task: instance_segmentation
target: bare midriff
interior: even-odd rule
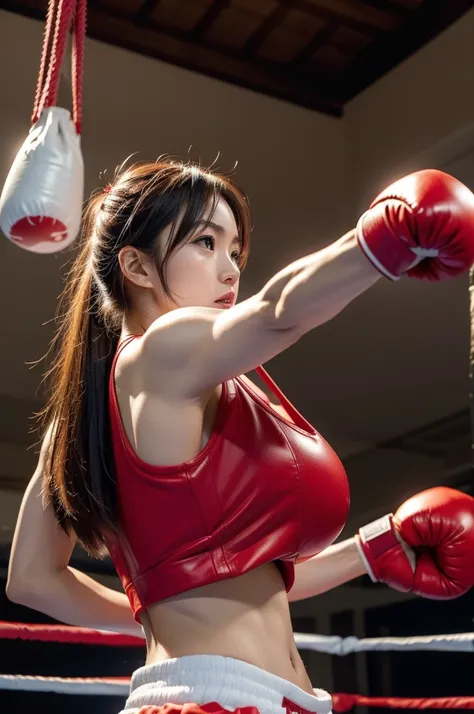
[[[148,647],[147,665],[166,659],[189,655],[212,654],[239,659],[291,682],[313,695],[313,689],[294,641],[288,599],[280,573],[274,564],[268,564],[243,575],[186,592],[153,605],[142,615],[141,620],[146,634]]]

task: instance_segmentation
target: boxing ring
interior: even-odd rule
[[[69,32],[73,26],[72,69],[73,124],[79,137],[81,130],[82,108],[82,79],[86,16],[86,0],[65,0],[61,3],[50,0],[41,63],[32,119],[35,123],[44,109],[55,110],[59,86],[61,65]],[[332,656],[341,657],[355,653],[424,651],[474,653],[474,632],[457,634],[435,634],[428,636],[367,638],[329,636],[295,633],[295,641],[299,650],[316,652]],[[119,696],[125,700],[129,693],[130,677],[70,677],[5,674],[0,671],[0,691],[50,693],[73,696]],[[0,639],[7,640],[46,642],[70,645],[144,648],[144,641],[138,638],[114,633],[56,624],[52,625],[0,622]],[[351,711],[358,707],[397,709],[474,709],[474,696],[424,697],[374,697],[355,692],[333,692],[333,712],[340,714]],[[10,235],[10,226],[2,228],[16,244],[34,252],[54,252],[65,247],[76,238],[80,222],[80,210],[77,211],[77,220],[70,225],[64,223],[61,244],[50,242],[47,250],[36,244],[37,236],[31,237],[29,229],[32,220],[28,217],[26,235]],[[469,398],[474,444],[474,267],[469,274],[469,288],[471,323]],[[76,186],[75,202],[81,208],[83,187],[80,180]],[[59,217],[55,216],[50,220],[57,221]]]
[[[307,650],[334,656],[344,656],[355,653],[382,651],[413,651],[474,652],[474,632],[458,634],[444,634],[425,636],[366,638],[312,635],[295,632],[295,641],[299,650]],[[130,679],[126,677],[80,677],[75,678],[51,677],[0,673],[0,690],[42,692],[72,695],[117,696],[128,697]],[[59,643],[119,647],[144,647],[143,640],[132,636],[63,625],[47,625],[0,622],[0,639]],[[340,714],[351,711],[358,706],[374,708],[407,709],[474,709],[474,696],[426,697],[419,698],[407,697],[373,697],[355,693],[332,693],[334,713]]]

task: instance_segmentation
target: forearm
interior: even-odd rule
[[[8,594],[12,599],[67,624],[95,629],[108,630],[136,636],[143,638],[144,634],[140,626],[134,620],[127,597],[124,593],[113,590],[99,583],[89,576],[71,567],[67,567],[52,575],[39,578],[35,583],[30,583]]]
[[[273,278],[264,288],[262,296],[273,305],[271,316],[279,330],[302,326],[306,332],[329,320],[343,310],[345,306],[378,281],[381,275],[367,259],[357,243],[355,231],[351,231],[340,239],[326,248],[292,263]]]
[[[367,572],[360,555],[354,537],[331,546],[312,558],[297,564],[295,568],[295,582],[289,594],[290,602],[312,597],[330,590],[363,575]]]

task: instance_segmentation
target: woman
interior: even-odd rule
[[[470,534],[466,513],[473,505],[467,495],[436,489],[405,505],[403,513],[332,547],[346,520],[349,498],[346,475],[335,453],[282,395],[263,370],[261,374],[281,402],[275,406],[243,375],[292,345],[308,331],[326,322],[384,275],[395,280],[407,271],[414,277],[439,279],[464,272],[474,261],[474,197],[457,180],[439,172],[421,172],[399,182],[378,198],[353,230],[328,247],[291,264],[270,280],[258,294],[236,305],[240,276],[249,252],[250,219],[246,197],[230,179],[193,166],[167,161],[133,166],[117,176],[112,185],[92,199],[86,217],[82,247],[68,281],[50,377],[52,393],[44,414],[47,429],[37,470],[24,497],[15,535],[8,582],[8,596],[68,623],[146,636],[148,664],[135,674],[126,712],[169,702],[218,702],[220,707],[257,706],[261,712],[284,708],[322,712],[330,709],[330,696],[312,687],[293,641],[288,602],[320,593],[365,573],[397,587],[436,597],[458,595],[474,583],[473,548],[456,550],[456,565],[462,561],[464,578],[446,562],[442,573],[434,557],[415,566],[410,545],[444,546],[442,542],[422,542],[433,518],[444,519],[446,530]],[[67,565],[77,538],[94,557],[110,552],[128,597],[107,589]],[[416,519],[416,537],[409,535]]]

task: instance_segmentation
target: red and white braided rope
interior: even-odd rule
[[[365,638],[328,636],[299,633],[294,634],[296,645],[301,650],[311,650],[341,656],[356,652],[368,651],[419,650],[474,652],[474,633],[431,635],[429,636],[402,637]],[[50,625],[0,622],[0,639],[15,639],[60,642],[64,643],[117,646],[144,647],[144,639],[116,633],[63,625]]]
[[[39,73],[37,83],[32,118],[33,125],[39,118],[44,108],[56,106],[59,89],[61,68],[63,61],[69,32],[73,30],[72,54],[72,116],[78,135],[82,131],[82,103],[83,65],[86,28],[87,0],[49,0]]]
[[[343,655],[351,652],[377,650],[414,650],[474,651],[474,633],[402,638],[370,638],[360,639],[353,637],[328,637],[296,633],[295,638],[298,647],[332,654]],[[0,639],[15,639],[78,644],[143,647],[145,641],[137,637],[58,624],[52,625],[0,622]],[[0,675],[0,690],[32,691],[84,695],[106,695],[127,697],[131,681],[127,678],[72,678],[14,675]],[[338,693],[333,695],[333,710],[339,714],[350,711],[356,706],[379,707],[398,709],[474,709],[474,697],[410,698],[388,697],[366,697],[359,694]]]
[[[50,692],[75,695],[90,695],[127,696],[129,692],[130,680],[126,678],[77,678],[41,677],[18,675],[0,675],[0,689],[22,691]],[[337,693],[332,695],[333,703],[333,711],[337,714],[342,714],[351,710],[357,706],[363,706],[375,708],[408,709],[474,709],[474,697],[409,698],[395,697],[368,697],[357,694]]]

